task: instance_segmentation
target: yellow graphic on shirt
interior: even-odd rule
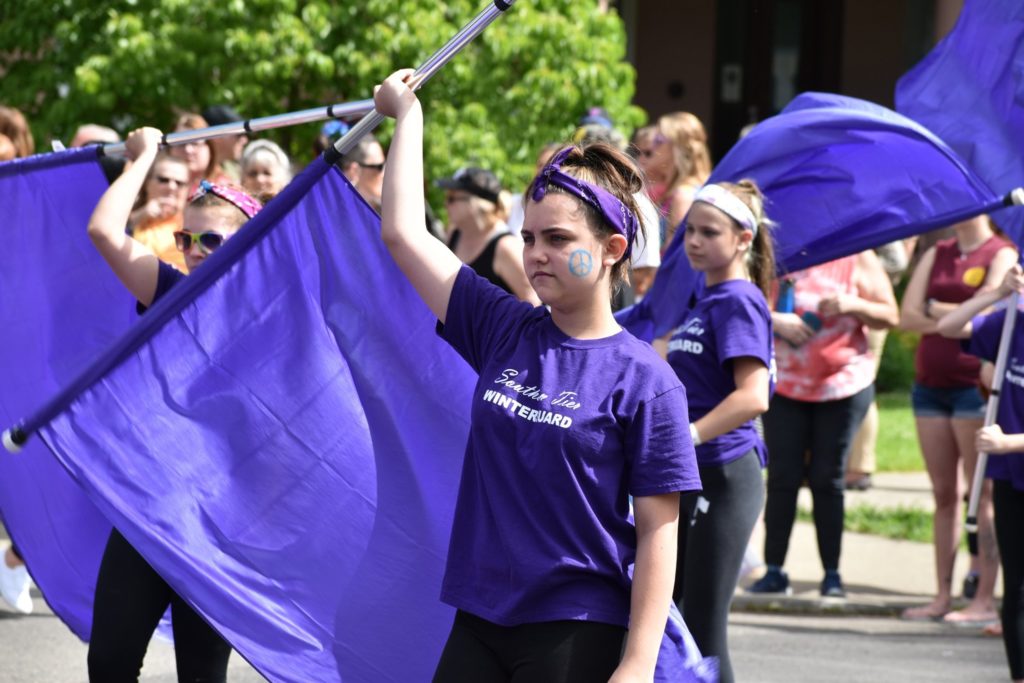
[[[964,284],[974,288],[980,287],[984,281],[986,273],[986,269],[983,267],[971,267],[965,271],[962,279]]]

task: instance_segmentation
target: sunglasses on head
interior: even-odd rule
[[[175,243],[178,250],[182,252],[187,252],[191,247],[194,240],[200,247],[200,249],[208,253],[220,247],[223,243],[225,238],[223,234],[212,231],[205,232],[197,234],[185,231],[176,231],[174,234]]]

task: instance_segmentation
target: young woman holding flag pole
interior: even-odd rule
[[[546,309],[521,302],[472,273],[444,245],[422,230],[422,109],[410,86],[412,71],[396,71],[375,91],[376,110],[397,120],[384,186],[382,236],[394,259],[440,321],[440,332],[480,374],[441,597],[458,611],[434,681],[651,681],[671,601],[680,492],[699,489],[693,448],[685,421],[685,393],[680,383],[649,346],[622,330],[612,316],[610,295],[625,267],[638,224],[633,194],[642,188],[640,175],[630,159],[607,146],[564,148],[531,184],[523,229],[525,269]],[[629,521],[628,493],[634,496],[636,528]],[[629,634],[621,660],[619,656],[628,623]],[[636,559],[632,582],[626,568]]]
[[[972,492],[970,513],[976,514],[981,484],[979,479],[983,474],[994,480],[993,493],[996,535],[1003,572],[1004,592],[1001,615],[1004,642],[1012,680],[1024,683],[1024,390],[1024,334],[1018,308],[1020,293],[1024,291],[1024,271],[1016,264],[1007,274],[998,288],[975,296],[941,319],[938,324],[939,334],[961,340],[966,351],[986,360],[996,362],[985,424],[976,434],[976,446],[980,456]],[[1004,298],[1008,300],[1006,306],[987,315],[980,314]]]

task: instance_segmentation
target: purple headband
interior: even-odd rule
[[[636,216],[621,200],[602,188],[567,174],[560,170],[561,165],[574,148],[570,146],[560,151],[535,179],[532,199],[538,203],[547,194],[548,186],[553,184],[575,196],[584,202],[598,209],[607,222],[619,233],[626,237],[628,244],[623,258],[629,258],[638,227],[638,221]]]
[[[262,204],[244,191],[230,187],[209,182],[205,179],[200,181],[199,185],[188,201],[191,203],[206,194],[212,194],[228,202],[233,205],[249,218],[251,218],[262,209]]]

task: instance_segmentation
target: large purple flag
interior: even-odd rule
[[[774,234],[779,272],[792,272],[939,227],[1003,206],[1003,201],[953,150],[922,126],[886,108],[853,98],[823,93],[804,93],[793,100],[780,114],[762,122],[732,148],[715,169],[709,182],[732,181],[753,177],[766,195],[768,216],[779,225]],[[683,230],[678,230],[650,291],[640,303],[619,313],[619,321],[639,336],[650,339],[672,330],[687,307],[689,298],[700,286],[701,278],[690,269],[682,245]]]
[[[167,581],[268,678],[283,681],[404,681],[429,679],[452,615],[437,599],[466,427],[466,406],[472,381],[468,368],[433,332],[435,321],[381,248],[375,215],[333,168],[318,160],[199,270],[160,301],[65,394],[78,396],[38,432],[99,508]]]
[[[131,299],[104,264],[86,236],[86,227],[92,210],[107,185],[97,160],[96,147],[34,157],[0,164],[0,197],[4,198],[1,232],[5,246],[0,252],[0,415],[6,425],[21,417],[69,383],[128,327],[133,309]],[[0,454],[0,514],[51,608],[80,638],[87,639],[91,625],[92,600],[100,559],[111,526],[42,443],[34,440],[18,455]]]
[[[1024,4],[1018,0],[966,0],[954,29],[917,65],[898,81],[895,96],[897,111],[924,125],[960,154],[997,192],[1005,193],[1024,185]],[[1014,207],[997,212],[993,216],[1019,247],[1024,246],[1024,208]]]
[[[469,416],[469,397],[476,378],[461,358],[435,335],[435,320],[381,245],[378,219],[335,168],[318,159],[196,272],[168,293],[74,383],[23,424],[27,432],[37,431],[98,507],[166,580],[261,672],[274,681],[429,681],[451,622],[452,610],[438,599]],[[663,671],[682,671],[678,680],[710,680],[681,624],[673,622],[663,648]]]

